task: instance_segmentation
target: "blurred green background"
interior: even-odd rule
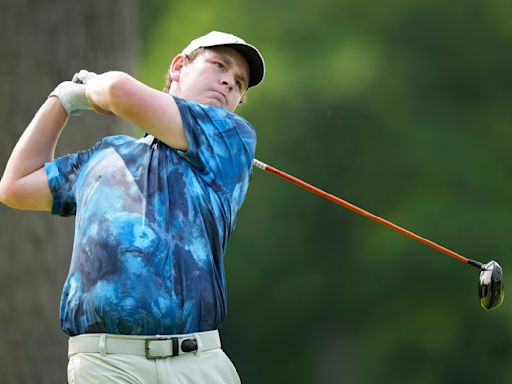
[[[224,1],[167,2],[154,0],[141,3],[142,33],[137,75],[147,83],[160,89],[169,60],[192,39],[213,29],[235,33],[256,45],[266,58],[268,72],[264,83],[249,93],[249,102],[237,110],[255,126],[259,137],[256,157],[462,254],[481,261],[498,260],[506,272],[511,269],[511,198],[512,80],[510,72],[512,61],[512,3],[503,1],[327,1],[232,2]],[[455,383],[506,382],[512,377],[511,354],[510,301],[492,313],[480,308],[477,292],[478,271],[449,257],[261,171],[256,170],[226,257],[229,291],[229,315],[222,332],[225,347],[246,383]]]
[[[510,1],[367,1],[363,0],[273,1],[138,1],[134,12],[134,1],[40,2],[33,0],[14,3],[2,0],[0,10],[4,35],[3,64],[15,57],[3,70],[2,102],[4,126],[2,162],[41,101],[57,83],[83,67],[100,72],[109,69],[126,70],[153,87],[161,89],[169,62],[189,41],[214,29],[236,34],[257,46],[266,58],[267,76],[263,84],[249,92],[248,102],[236,111],[252,123],[258,134],[257,158],[466,256],[484,262],[494,259],[501,263],[506,277],[511,273],[512,183],[512,111],[512,30]],[[256,170],[225,259],[229,293],[228,318],[221,331],[224,348],[234,362],[244,383],[370,383],[499,383],[512,379],[512,350],[511,305],[507,297],[502,307],[489,313],[480,308],[477,292],[478,271],[441,253],[264,172]],[[1,365],[6,383],[54,382],[65,375],[65,337],[58,329],[58,298],[71,253],[63,239],[72,237],[72,223],[40,214],[14,212],[0,205],[2,247],[0,319],[2,323]],[[72,145],[84,148],[84,136],[104,135],[111,119],[98,126],[84,118],[64,133],[64,139],[81,135]],[[138,52],[135,67],[130,60],[135,46]],[[37,90],[12,96],[20,88]],[[33,221],[33,232],[22,229]],[[15,109],[18,105],[26,108],[23,115]]]

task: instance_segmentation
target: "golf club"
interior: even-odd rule
[[[258,160],[254,158],[253,166],[265,171],[273,174],[285,180],[293,183],[311,192],[321,196],[335,203],[366,217],[386,226],[411,238],[425,244],[446,254],[462,262],[470,265],[480,270],[479,293],[481,306],[486,310],[491,310],[496,308],[502,304],[504,296],[503,272],[501,266],[495,261],[491,261],[485,264],[479,262],[465,257],[432,241],[417,235],[387,220],[377,216],[354,205],[338,197],[328,193],[291,175]]]

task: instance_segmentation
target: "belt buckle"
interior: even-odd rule
[[[150,360],[164,359],[170,357],[174,357],[179,355],[179,346],[178,337],[156,337],[152,338],[148,338],[144,339],[144,343],[145,357]],[[155,355],[151,355],[149,346],[150,342],[155,341],[165,341],[169,339],[172,343],[172,354],[159,356]]]

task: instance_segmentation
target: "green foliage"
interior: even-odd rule
[[[496,258],[506,273],[512,266],[508,253],[512,249],[510,199],[512,195],[510,144],[512,140],[512,79],[509,73],[512,62],[511,2],[499,1],[482,2],[406,1],[369,2],[361,1],[263,2],[162,2],[145,30],[139,74],[143,81],[160,89],[168,63],[192,39],[211,30],[232,31],[259,47],[266,59],[268,70],[265,82],[249,93],[249,102],[237,111],[254,125],[258,132],[257,157],[345,199],[482,263]],[[478,272],[438,252],[255,169],[252,183],[226,257],[230,293],[229,316],[223,330],[224,344],[246,383],[467,383],[508,381],[511,333],[507,331],[511,313],[507,299],[499,310],[487,313],[480,309],[476,291]]]

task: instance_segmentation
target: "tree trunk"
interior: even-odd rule
[[[137,32],[136,0],[91,0],[87,1],[65,0],[0,0],[1,59],[0,64],[1,87],[0,94],[0,114],[2,118],[0,146],[0,173],[2,173],[11,150],[36,111],[56,85],[63,80],[69,80],[73,74],[83,68],[97,72],[115,69],[132,72],[135,53]],[[0,260],[0,362],[1,382],[17,384],[32,383],[66,383],[67,337],[59,328],[59,303],[62,286],[68,270],[73,237],[74,219],[54,217],[47,213],[35,213],[12,210],[0,204],[0,242],[2,249]],[[126,133],[129,128],[113,118],[96,116],[91,112],[70,120],[59,142],[58,153],[63,154],[86,148],[103,136],[115,132]]]

